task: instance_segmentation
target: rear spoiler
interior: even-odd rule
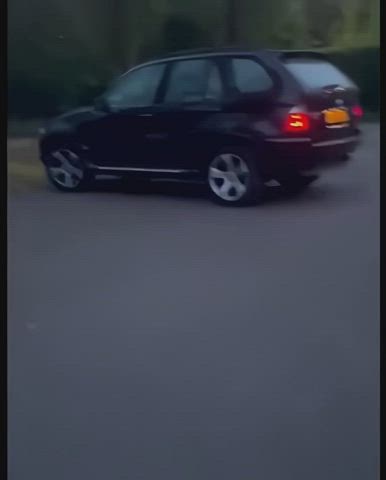
[[[271,50],[271,52],[276,54],[281,60],[286,60],[294,58],[304,58],[326,60],[329,58],[326,54],[319,52],[307,50]]]

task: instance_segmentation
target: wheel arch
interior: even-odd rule
[[[202,173],[206,175],[207,169],[210,162],[217,153],[227,147],[242,147],[250,149],[252,151],[256,151],[256,154],[264,149],[264,143],[263,139],[258,136],[252,138],[250,135],[237,134],[233,133],[217,134],[212,137],[212,141],[210,143],[210,148],[206,152],[204,160],[201,164]],[[256,162],[258,162],[258,155],[256,155]]]
[[[44,162],[44,158],[47,153],[52,149],[59,146],[68,145],[75,142],[76,138],[73,132],[68,131],[64,132],[55,132],[48,135],[40,139],[39,143],[40,155],[43,162]]]

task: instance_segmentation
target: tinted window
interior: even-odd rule
[[[157,64],[138,69],[119,78],[113,86],[107,93],[105,97],[110,107],[114,110],[119,110],[134,107],[147,106],[152,105],[165,68],[165,64]]]
[[[188,60],[177,62],[173,64],[168,86],[164,101],[167,103],[179,103],[200,102],[206,100],[219,100],[222,94],[222,87],[220,75],[216,64],[210,60],[201,59],[195,60]]]
[[[266,91],[273,87],[273,81],[264,68],[254,60],[245,58],[236,58],[232,60],[232,64],[234,83],[234,85],[240,93],[258,93]]]
[[[287,68],[304,87],[309,88],[320,88],[331,85],[339,85],[345,87],[353,87],[354,85],[352,81],[333,65],[326,61],[317,59],[310,59],[302,58],[300,59],[290,59],[285,62]]]

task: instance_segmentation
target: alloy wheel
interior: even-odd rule
[[[80,158],[76,153],[68,149],[59,149],[50,153],[47,165],[48,173],[52,181],[67,189],[76,189],[82,181],[84,176],[84,172]]]
[[[251,173],[247,164],[241,157],[232,153],[222,153],[213,159],[209,167],[208,178],[210,187],[214,194],[223,200],[228,201],[238,201],[246,194]]]

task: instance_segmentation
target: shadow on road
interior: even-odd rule
[[[190,199],[200,198],[204,199],[208,198],[208,189],[206,184],[170,181],[144,181],[126,182],[123,180],[104,180],[98,182],[92,187],[91,191],[97,193],[117,193],[145,195],[159,195],[169,197],[192,198]],[[300,192],[296,194],[291,194],[284,192],[280,186],[271,186],[266,188],[265,195],[265,201],[272,202],[299,197],[306,192]]]
[[[208,199],[209,194],[207,188],[204,184],[192,183],[184,183],[169,181],[139,181],[127,183],[123,180],[105,180],[97,182],[92,188],[90,192],[99,193],[121,193],[129,195],[172,197],[190,199]],[[358,186],[353,185],[349,188],[340,186],[339,190],[328,184],[316,182],[316,183],[302,191],[295,193],[289,193],[279,186],[267,186],[265,192],[264,205],[270,205],[299,203],[322,202],[332,202],[344,200],[355,200],[357,201],[363,197],[363,190]]]

